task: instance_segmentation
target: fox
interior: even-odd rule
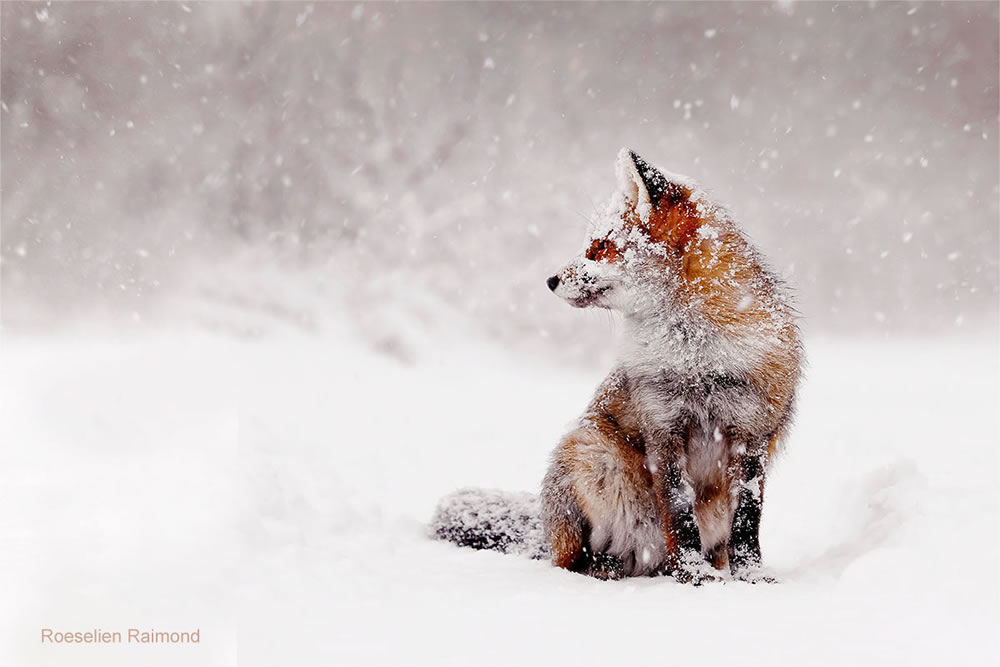
[[[750,582],[774,581],[763,569],[759,533],[767,474],[788,435],[805,357],[789,289],[736,224],[731,213],[691,179],[659,169],[624,147],[616,160],[617,187],[603,211],[591,221],[583,250],[546,281],[551,292],[575,308],[603,308],[618,313],[624,326],[616,361],[577,423],[556,446],[538,495],[464,489],[441,501],[431,521],[432,535],[459,545],[549,559],[557,567],[601,579],[665,575],[683,583],[699,584],[727,577]]]

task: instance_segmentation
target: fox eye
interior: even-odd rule
[[[586,255],[587,259],[594,261],[613,261],[617,253],[617,249],[613,242],[606,239],[594,239],[587,250]]]

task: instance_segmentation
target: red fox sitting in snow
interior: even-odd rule
[[[714,570],[730,569],[734,578],[761,580],[759,535],[765,474],[788,429],[803,360],[794,311],[779,278],[770,272],[726,211],[689,180],[659,170],[625,148],[617,161],[618,186],[604,215],[592,224],[585,251],[547,280],[549,289],[575,307],[602,307],[622,314],[626,333],[616,366],[602,384],[578,424],[557,446],[539,497],[472,490],[461,491],[441,503],[431,525],[436,535],[461,545],[548,557],[559,567],[601,578],[661,574],[694,583],[716,578]]]

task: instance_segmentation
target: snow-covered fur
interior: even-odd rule
[[[528,556],[535,559],[548,558],[548,553],[543,534],[538,495],[469,488],[460,490],[440,502],[430,523],[433,533],[437,538],[476,549],[487,549]]]
[[[785,288],[734,224],[730,215],[687,178],[659,171],[625,148],[617,161],[619,187],[602,215],[593,222],[583,252],[547,281],[552,292],[576,307],[600,306],[622,314],[626,330],[618,361],[579,422],[556,449],[541,492],[541,517],[547,550],[555,565],[599,577],[669,573],[683,581],[702,581],[728,565],[736,575],[752,578],[760,563],[759,527],[766,469],[789,427],[802,360],[798,330]],[[454,541],[475,547],[475,530]]]

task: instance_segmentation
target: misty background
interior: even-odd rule
[[[550,296],[543,280],[581,248],[587,219],[615,187],[613,161],[620,146],[628,146],[659,167],[690,175],[726,204],[772,265],[795,286],[806,335],[938,335],[996,330],[998,293],[998,6],[994,3],[671,3],[667,4],[479,3],[2,3],[2,102],[2,323],[5,333],[210,329],[252,338],[288,331],[345,331],[405,360],[421,336],[458,332],[566,359],[582,359],[607,346],[611,320],[603,311],[581,314]]]

